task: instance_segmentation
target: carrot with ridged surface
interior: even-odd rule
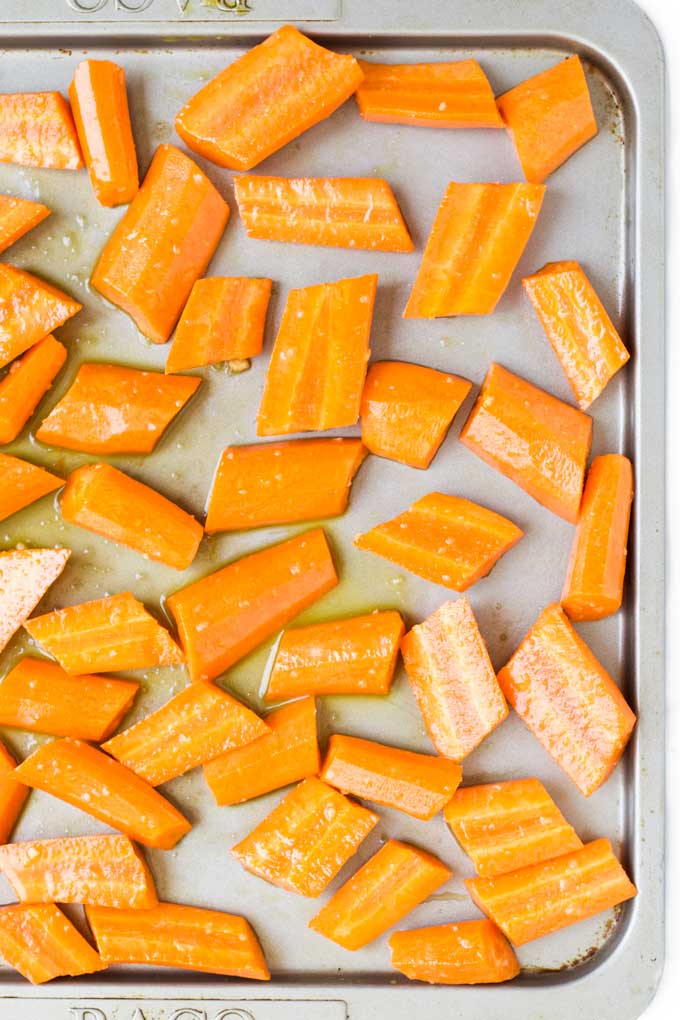
[[[70,555],[70,550],[64,549],[17,549],[0,552],[0,652],[4,649],[13,635],[27,620],[51,585],[55,582],[63,570]]]
[[[6,843],[11,835],[30,792],[28,788],[16,780],[14,773],[17,763],[2,741],[0,741],[0,844]]]
[[[106,965],[95,951],[55,904],[40,904],[26,905],[20,904],[0,907],[0,953],[7,963],[33,984],[41,984],[59,977],[75,977],[104,970]]]
[[[0,254],[50,215],[51,210],[43,204],[19,197],[0,194]]]
[[[0,163],[13,163],[25,166],[65,170],[76,170],[83,166],[82,155],[70,108],[64,97],[57,91],[5,94],[0,95]]]
[[[0,446],[13,442],[19,435],[66,360],[67,353],[65,347],[49,333],[45,338],[33,346],[20,358],[13,362],[0,382]]]
[[[44,496],[62,487],[65,483],[63,479],[34,464],[19,458],[0,453],[0,475],[3,484],[0,493],[0,521],[4,520]]]
[[[55,287],[32,275],[8,264],[0,263],[0,369],[32,347],[81,309],[82,305]]]
[[[392,953],[391,965],[410,979],[435,984],[459,985],[498,983],[513,979],[520,971],[519,964],[511,947],[501,932],[490,920],[474,920],[396,932],[387,940]]]

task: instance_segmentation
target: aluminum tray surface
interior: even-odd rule
[[[161,897],[241,913],[253,921],[274,974],[269,986],[168,971],[121,967],[85,980],[33,989],[6,968],[0,969],[0,1019],[119,1020],[321,1020],[443,1017],[623,1020],[639,1015],[654,991],[662,961],[663,931],[663,60],[655,31],[630,0],[571,0],[363,3],[359,0],[298,0],[200,4],[197,0],[35,0],[30,4],[5,1],[0,14],[0,91],[65,89],[83,55],[118,60],[127,72],[140,167],[144,171],[158,142],[176,141],[172,119],[184,101],[215,73],[286,19],[332,47],[388,62],[478,57],[498,93],[574,51],[584,58],[600,134],[549,179],[544,210],[511,284],[492,317],[407,321],[400,317],[433,217],[448,180],[521,180],[511,141],[504,132],[428,130],[363,122],[352,102],[257,167],[256,172],[286,175],[377,175],[391,182],[417,245],[414,254],[396,255],[267,243],[247,238],[236,212],[229,172],[197,160],[230,201],[233,213],[210,273],[270,276],[276,281],[265,344],[269,352],[288,288],[375,271],[380,279],[372,336],[372,357],[414,360],[468,377],[476,386],[427,474],[372,456],[359,473],[346,516],[326,523],[343,582],[296,622],[394,606],[413,624],[442,604],[448,593],[353,547],[352,537],[433,490],[461,494],[509,515],[526,535],[469,594],[496,667],[501,667],[544,605],[560,594],[573,529],[467,451],[457,438],[490,361],[496,360],[565,400],[572,394],[518,280],[551,259],[581,260],[634,355],[594,406],[594,454],[623,450],[635,459],[637,484],[624,612],[578,629],[641,715],[626,757],[603,788],[586,801],[513,715],[465,761],[465,783],[539,775],[583,839],[608,835],[639,887],[639,897],[623,908],[521,948],[523,975],[509,986],[461,989],[410,984],[391,969],[385,938],[352,955],[306,929],[320,903],[287,894],[240,869],[228,849],[277,803],[280,792],[235,808],[216,808],[198,770],[169,784],[168,791],[196,825],[175,851],[149,854]],[[6,259],[50,279],[83,302],[85,310],[58,332],[71,351],[66,368],[32,420],[35,425],[56,402],[84,359],[162,368],[168,350],[142,341],[131,321],[92,292],[87,279],[102,245],[123,211],[98,206],[84,171],[74,174],[1,166],[0,190],[40,200],[54,213],[8,252]],[[71,563],[43,604],[47,609],[129,588],[162,613],[163,595],[218,566],[304,527],[270,529],[209,538],[184,576],[61,522],[55,505],[46,499],[1,525],[0,545],[62,543],[74,550]],[[254,421],[268,356],[240,376],[209,368],[198,396],[150,457],[112,459],[200,516],[219,453],[226,444],[256,440]],[[439,855],[455,872],[451,881],[400,925],[412,927],[478,916],[462,885],[473,869],[439,818],[426,824],[382,808],[381,824],[333,885],[334,889],[389,836],[414,842]],[[388,699],[326,697],[319,702],[322,737],[339,730],[424,751],[432,750],[402,670]],[[99,832],[102,826],[56,800],[34,792],[14,839]],[[222,682],[257,709],[271,642],[232,669]],[[133,721],[161,704],[186,681],[182,670],[146,670]],[[67,472],[89,458],[43,448],[27,435],[7,450]],[[20,756],[29,753],[40,738],[10,730],[2,735]],[[31,646],[19,636],[1,662],[1,675]]]

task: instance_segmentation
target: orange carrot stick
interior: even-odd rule
[[[118,224],[102,252],[91,277],[91,283],[103,296],[129,314],[142,334],[154,342],[163,343],[168,340],[196,279],[203,275],[225,228],[229,215],[229,206],[194,161],[172,145],[161,145],[157,149],[142,186]]]
[[[15,780],[14,773],[17,763],[2,741],[0,741],[0,844],[6,843],[9,839],[30,792],[28,788]]]
[[[33,984],[41,984],[59,977],[69,976],[74,977],[103,970],[107,967],[95,951],[54,903],[32,905],[11,905],[0,908],[0,953],[7,963]]]
[[[62,572],[70,555],[70,549],[15,549],[0,553],[0,652],[4,649],[13,635],[27,620],[46,592]]]
[[[0,368],[12,361],[78,312],[82,306],[63,292],[32,275],[7,264],[0,263]]]
[[[353,425],[358,419],[369,351],[369,339],[378,276],[373,273],[365,276],[293,290],[289,293],[268,370],[257,422],[257,434],[262,436],[322,430]]]
[[[310,928],[348,950],[357,950],[370,943],[403,918],[451,877],[451,871],[431,854],[395,840],[390,840],[340,888],[309,923]]]
[[[0,476],[2,480],[2,487],[0,491],[0,521],[4,520],[49,493],[63,486],[64,480],[40,467],[19,458],[0,453]]]
[[[364,76],[353,57],[334,53],[314,43],[291,25],[285,25],[231,64],[192,97],[177,115],[175,126],[178,134],[190,148],[221,166],[242,170],[248,170],[333,112],[353,93]]]
[[[0,253],[4,251],[50,215],[51,210],[42,204],[18,197],[0,194]]]
[[[0,382],[0,445],[11,443],[17,438],[66,360],[66,348],[50,334],[36,344],[21,358],[14,361]]]
[[[25,166],[75,170],[84,166],[76,130],[68,103],[59,92],[47,91],[34,93],[0,94],[0,162],[17,164]]]
[[[435,984],[458,985],[497,983],[513,979],[520,971],[519,964],[511,947],[496,926],[488,920],[483,919],[395,932],[388,941],[392,954],[392,966],[410,979]]]
[[[218,676],[337,584],[338,580],[325,536],[321,529],[315,529],[244,557],[169,596],[168,605],[176,621],[192,680],[211,679]]]

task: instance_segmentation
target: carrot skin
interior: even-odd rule
[[[63,479],[29,462],[19,458],[0,453],[0,474],[3,484],[0,494],[0,521],[4,520],[46,495],[62,487],[64,483]]]
[[[4,743],[0,740],[0,854],[2,850],[1,844],[5,844],[9,839],[20,815],[30,792],[28,788],[16,780],[14,773],[17,763],[13,755],[9,752]]]
[[[59,977],[75,977],[104,970],[106,965],[99,956],[55,904],[19,904],[0,907],[0,952],[7,963],[33,984],[41,984]]]
[[[70,549],[15,549],[0,553],[0,652],[4,649],[13,635],[27,620],[46,592],[62,572],[70,555]]]
[[[22,166],[75,170],[83,166],[82,155],[74,123],[68,103],[58,91],[6,94],[0,95],[0,163],[14,163]]]
[[[483,919],[395,932],[388,941],[392,954],[392,966],[410,979],[435,984],[458,985],[498,983],[513,979],[520,971],[519,964],[511,947],[497,927],[489,920]]]
[[[42,280],[13,266],[0,262],[0,369],[42,340],[54,329],[60,326],[82,308],[80,304],[61,291]]]
[[[50,215],[51,210],[43,204],[34,202],[23,198],[0,194],[0,254],[4,251]]]
[[[47,391],[66,360],[67,353],[65,347],[49,333],[45,338],[37,343],[20,358],[14,361],[0,382],[0,445],[9,444],[17,438]]]

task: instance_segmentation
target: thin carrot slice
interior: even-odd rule
[[[357,422],[369,353],[369,339],[378,276],[374,274],[290,291],[270,362],[257,421],[257,434],[262,436],[322,430],[353,425]]]
[[[13,635],[27,620],[46,592],[62,572],[70,555],[70,549],[15,549],[0,553],[0,652],[4,649]]]
[[[585,796],[589,796],[604,783],[622,755],[637,719],[614,682],[572,626],[559,605],[554,602],[545,609],[498,676],[498,681],[508,701],[548,752],[572,780]]]
[[[637,890],[614,855],[609,839],[598,839],[559,857],[491,878],[475,877],[464,882],[475,904],[493,920],[515,946],[519,946],[613,907],[635,896]]]
[[[42,468],[19,458],[0,453],[0,475],[3,484],[0,493],[0,521],[4,520],[37,500],[63,486],[64,480]]]
[[[11,443],[17,438],[66,360],[66,348],[50,334],[36,344],[22,357],[14,361],[0,382],[0,445]]]
[[[82,306],[63,292],[32,275],[7,264],[0,263],[0,368],[12,361],[78,312]]]
[[[531,235],[543,201],[545,186],[536,184],[462,183],[451,182],[447,188],[435,219],[415,282],[403,314],[405,318],[431,318],[459,315],[480,315],[492,313],[505,289]]]
[[[50,215],[51,210],[45,205],[18,197],[0,194],[0,253],[4,251]]]
[[[480,458],[509,478],[545,507],[574,525],[578,522],[586,465],[592,438],[592,418],[496,364],[492,364],[483,383],[478,399],[460,435],[461,441]]]
[[[68,103],[58,91],[6,94],[0,95],[0,162],[17,164],[25,166],[74,170],[84,166],[76,130]]]
[[[498,560],[520,540],[523,531],[506,518],[469,500],[440,493],[432,493],[417,501],[404,512],[354,539],[359,548],[379,555],[430,581],[461,592],[489,573]]]
[[[441,445],[454,418],[471,389],[471,383],[462,378],[412,363],[386,361],[370,365],[361,401],[362,440],[371,453],[418,468],[427,468]]]
[[[483,919],[395,932],[388,941],[392,954],[391,965],[411,979],[434,984],[459,985],[497,983],[513,979],[520,971],[519,963],[511,947],[499,930],[491,921]]]
[[[218,676],[337,584],[338,580],[324,532],[319,528],[244,557],[171,595],[166,601],[176,621],[192,680],[208,680]]]
[[[154,342],[163,343],[168,340],[196,280],[203,275],[226,226],[230,211],[226,202],[192,159],[171,145],[160,145],[157,150],[141,187],[104,248],[91,277],[91,283],[104,297],[130,315],[141,333]]]
[[[15,779],[14,774],[17,762],[1,740],[0,743],[0,845],[8,841],[29,794],[29,789]]]
[[[192,97],[177,115],[175,126],[178,134],[190,148],[221,166],[242,170],[248,170],[333,112],[354,92],[364,75],[353,57],[334,53],[314,43],[291,25],[285,25],[231,64]]]
[[[451,877],[451,871],[431,854],[395,840],[390,840],[340,888],[309,923],[310,928],[346,949],[354,951],[370,943],[403,918]]]
[[[33,984],[41,984],[59,977],[69,976],[74,977],[105,970],[106,964],[55,904],[20,905],[0,907],[0,953],[7,963]]]

